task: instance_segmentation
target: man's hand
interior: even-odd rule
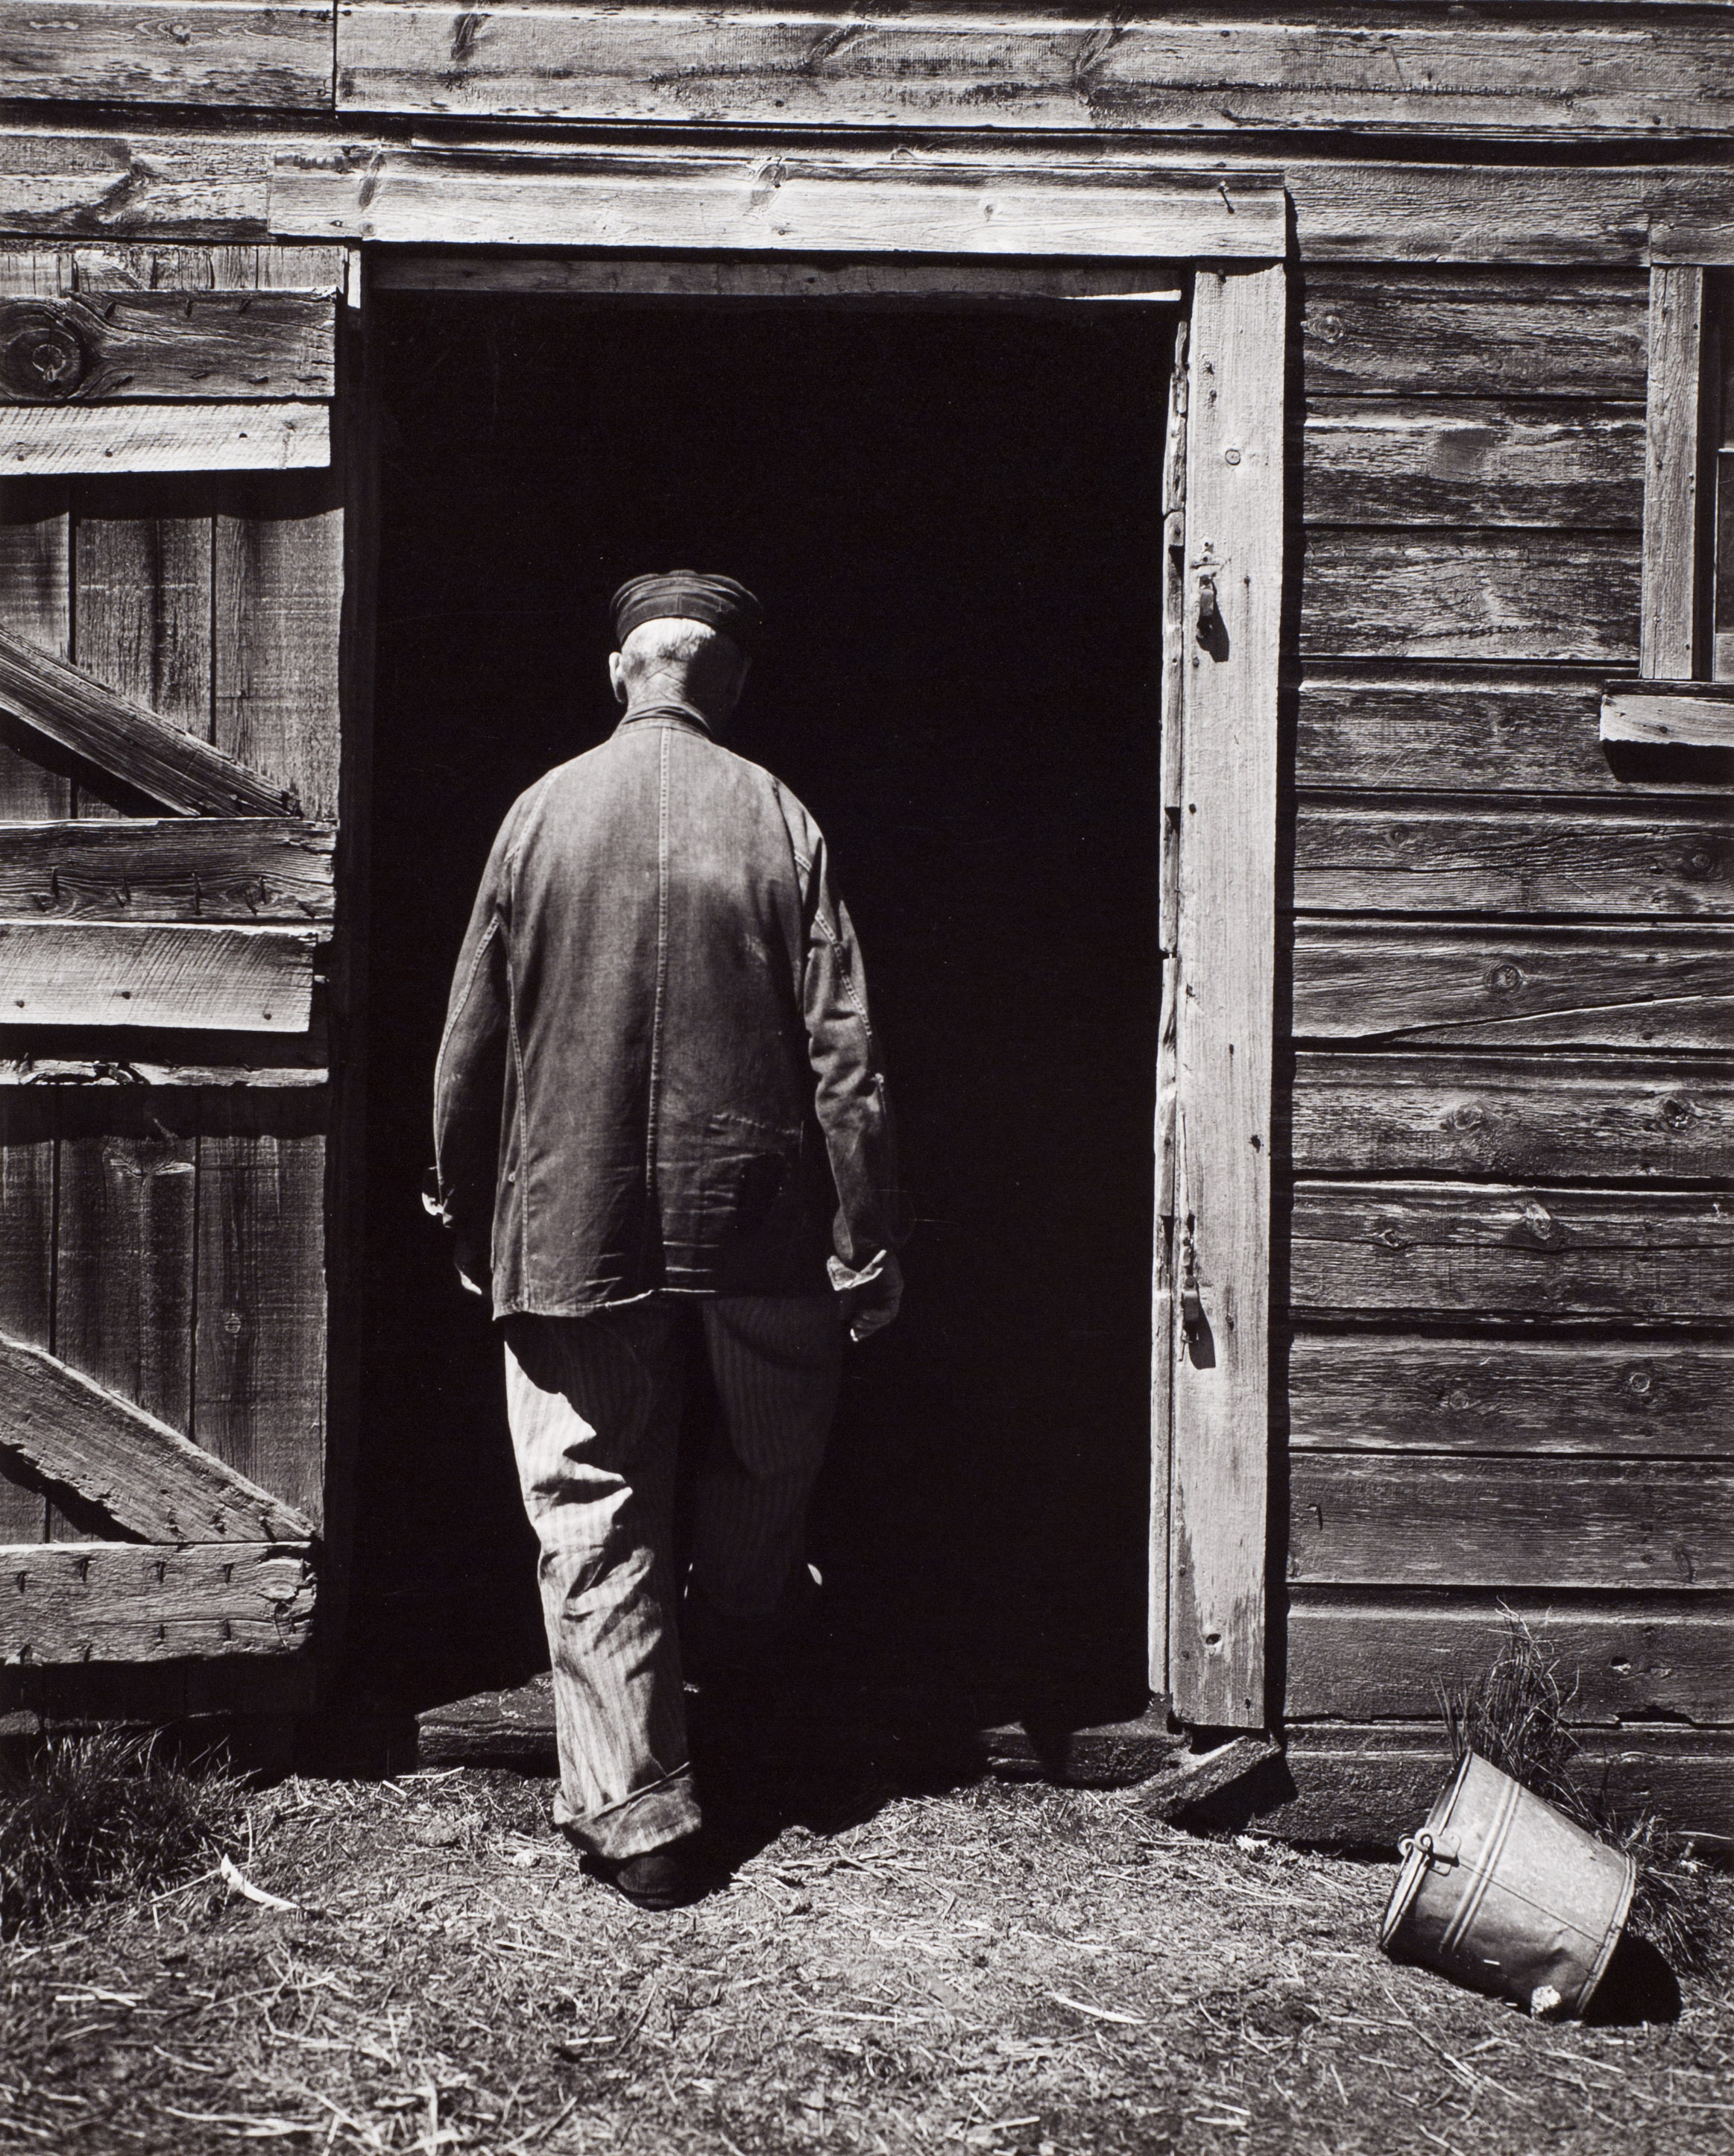
[[[485,1258],[479,1260],[474,1239],[458,1225],[441,1195],[438,1168],[430,1167],[424,1174],[421,1194],[423,1209],[454,1235],[455,1265],[463,1287],[474,1295],[483,1296],[489,1291],[483,1284],[490,1270]]]
[[[903,1290],[903,1278],[896,1255],[889,1249],[880,1252],[865,1267],[852,1270],[834,1256],[827,1260],[829,1274],[853,1341],[860,1342],[889,1325],[898,1313]]]
[[[485,1296],[487,1290],[482,1283],[488,1269],[485,1264],[477,1257],[475,1246],[468,1236],[459,1231],[456,1237],[454,1255],[457,1271],[462,1286],[466,1291],[479,1296]]]

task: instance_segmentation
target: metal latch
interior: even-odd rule
[[[1196,631],[1197,640],[1202,644],[1209,645],[1220,631],[1222,624],[1213,575],[1207,572],[1200,575],[1198,586],[1198,598]]]
[[[1181,1294],[1181,1312],[1183,1333],[1188,1341],[1195,1341],[1205,1329],[1206,1319],[1198,1276],[1196,1254],[1192,1226],[1189,1221],[1183,1232]]]

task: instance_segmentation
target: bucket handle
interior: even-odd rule
[[[1449,1869],[1461,1861],[1460,1845],[1454,1840],[1438,1839],[1428,1830],[1424,1828],[1413,1836],[1404,1836],[1398,1844],[1399,1855],[1406,1863],[1418,1853],[1423,1861],[1423,1868]]]

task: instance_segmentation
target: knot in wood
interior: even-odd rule
[[[1559,1224],[1545,1206],[1534,1199],[1525,1200],[1521,1213],[1521,1228],[1537,1245],[1550,1245],[1556,1240],[1559,1232]]]
[[[1689,1099],[1675,1096],[1665,1098],[1660,1110],[1661,1119],[1670,1130],[1676,1132],[1682,1129],[1692,1121],[1696,1111],[1693,1104]]]
[[[1509,961],[1495,965],[1490,971],[1487,977],[1489,987],[1495,993],[1504,994],[1514,993],[1522,984],[1523,977],[1520,967]]]
[[[48,300],[0,304],[0,380],[15,397],[54,398],[69,397],[77,390],[88,372],[91,356],[85,331],[68,308]]]

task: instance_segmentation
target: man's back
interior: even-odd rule
[[[768,773],[720,747],[688,707],[635,711],[603,746],[550,773],[515,804],[496,841],[460,960],[435,1084],[442,1180],[451,1209],[480,1242],[491,1218],[495,1308],[566,1316],[655,1291],[786,1295],[822,1291],[840,1199],[837,1255],[859,1264],[892,1240],[884,1098],[847,917],[829,891],[822,837],[803,808]]]

